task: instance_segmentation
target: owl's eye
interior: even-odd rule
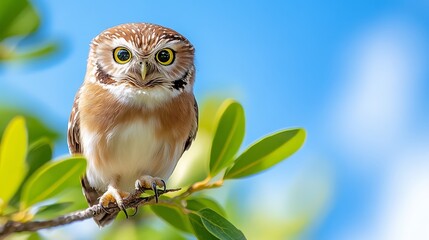
[[[115,48],[113,52],[114,59],[117,63],[122,64],[128,63],[131,59],[131,52],[127,49],[123,47],[117,47],[119,48]]]
[[[175,58],[175,54],[173,50],[169,48],[165,48],[157,52],[157,53],[155,57],[158,62],[163,65],[168,65],[172,64]]]

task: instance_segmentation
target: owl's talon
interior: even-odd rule
[[[136,207],[134,208],[135,212],[131,215],[129,216],[134,217],[138,212],[138,207]]]
[[[164,180],[160,178],[156,177],[147,176],[143,176],[143,177],[136,181],[135,185],[136,189],[138,189],[142,191],[149,189],[154,191],[154,195],[156,202],[157,203],[158,203],[160,194],[158,187],[162,188],[163,194],[166,190],[166,184]]]
[[[159,196],[157,186],[155,182],[152,182],[152,189],[154,192],[155,197],[156,201],[157,204],[158,202],[158,198]]]
[[[163,191],[165,194],[166,190],[166,184],[164,180],[162,178],[161,180],[163,187]]]
[[[114,187],[110,186],[109,186],[107,191],[100,197],[99,202],[101,208],[105,213],[110,214],[109,210],[107,208],[109,207],[110,203],[115,203],[118,208],[125,213],[126,218],[128,218],[128,214],[127,214],[125,206],[123,203],[123,199],[127,198],[130,194],[126,192],[121,191]]]
[[[120,210],[124,212],[126,219],[130,218],[129,217],[128,214],[126,210],[126,208],[124,204],[120,204],[119,206]]]
[[[109,211],[103,206],[104,205],[100,203],[100,206],[102,210],[103,211],[108,214],[109,214]]]

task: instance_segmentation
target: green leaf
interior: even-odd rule
[[[201,240],[217,240],[219,239],[209,232],[203,224],[200,216],[196,214],[192,213],[188,214],[189,221],[194,231],[194,233],[197,238]]]
[[[43,206],[38,209],[35,215],[35,217],[42,218],[50,218],[58,216],[61,211],[69,207],[74,204],[71,202],[63,202],[59,203],[56,203],[48,205]]]
[[[8,240],[43,240],[41,236],[36,232],[16,232],[6,238]]]
[[[76,211],[87,208],[88,207],[88,203],[87,203],[85,198],[82,197],[82,189],[80,185],[77,186],[68,188],[67,187],[67,191],[63,192],[56,197],[57,202],[68,202],[73,203],[72,205],[68,207],[65,211],[69,212]]]
[[[55,42],[50,42],[38,47],[38,48],[33,47],[31,51],[23,52],[18,52],[13,54],[7,59],[5,60],[30,60],[36,58],[42,57],[53,53],[59,50],[60,46],[59,43]]]
[[[189,224],[187,217],[178,207],[170,205],[164,204],[165,205],[158,204],[156,205],[151,205],[150,207],[153,212],[159,217],[166,221],[168,223],[180,230],[187,232],[192,232],[191,227]]]
[[[210,173],[213,177],[223,169],[231,164],[234,156],[239,149],[244,137],[245,129],[245,119],[243,107],[239,103],[232,100],[226,100],[219,109],[218,115],[220,115],[217,122],[217,127],[212,144],[210,160]]]
[[[40,240],[44,239],[36,232],[33,232],[33,234],[32,232],[26,240]]]
[[[209,198],[203,197],[193,197],[195,198],[188,199],[187,202],[187,209],[193,210],[195,211],[199,211],[206,208],[209,208],[213,210],[223,216],[226,217],[226,213],[224,209],[214,200]]]
[[[200,102],[201,108],[199,114],[199,125],[198,127],[199,131],[201,130],[211,133],[209,134],[214,134],[216,127],[217,122],[214,121],[214,116],[219,112],[220,108],[222,105],[226,100],[227,99],[221,97],[218,95],[213,95],[205,98],[203,102]]]
[[[269,135],[254,143],[237,158],[233,167],[226,172],[224,179],[230,179],[246,177],[258,173],[271,167],[295,153],[304,143],[306,135],[305,130],[301,128],[284,130]]]
[[[27,168],[25,161],[27,150],[27,134],[25,125],[25,121],[23,117],[15,117],[7,126],[3,135],[0,150],[0,181],[1,185],[0,190],[0,213],[3,208],[7,206],[9,201],[19,188],[27,172]]]
[[[37,13],[34,8],[29,2],[28,0],[2,0],[0,3],[0,41],[8,37],[15,36],[23,36],[28,35],[36,31],[40,24],[40,20]]]
[[[82,157],[71,157],[66,159],[50,162],[44,165],[35,172],[25,184],[21,198],[21,204],[24,209],[34,204],[53,197],[67,188],[76,187],[80,185],[80,178],[83,174],[86,166],[86,160]]]
[[[0,42],[0,64],[3,61],[13,59],[15,53],[14,52],[11,48],[6,46]]]
[[[197,212],[200,214],[201,220],[205,228],[212,234],[220,239],[228,239],[232,240],[247,239],[242,232],[226,219],[217,213],[210,209],[204,209]]]
[[[43,138],[33,143],[28,147],[28,151],[26,161],[28,167],[28,171],[24,179],[23,183],[25,183],[34,172],[44,164],[49,161],[52,157],[52,146],[51,141],[47,138]],[[18,203],[22,193],[22,189],[25,184],[21,184],[18,190],[11,200],[10,199],[10,204],[14,205]]]
[[[56,140],[60,135],[59,133],[52,129],[32,114],[20,109],[16,109],[8,107],[0,106],[0,134],[2,134],[7,123],[17,115],[23,116],[26,120],[26,124],[28,133],[28,142],[31,143],[43,137],[46,137],[52,140]]]
[[[52,144],[51,140],[45,137],[44,137],[30,144],[26,160],[29,167],[29,171],[28,172],[27,177],[31,176],[35,171],[47,162],[52,159]]]
[[[163,240],[172,240],[170,239],[179,240],[185,240],[189,239],[184,236],[184,233],[177,231],[177,229],[167,224],[165,225],[161,225],[157,223],[153,224],[149,224],[145,221],[139,221],[139,223],[143,222],[145,223],[139,225],[133,224],[133,228],[137,230],[137,239]],[[111,235],[107,235],[107,237],[100,240],[116,240],[113,238],[111,238]],[[119,235],[117,239],[119,240],[128,239],[123,236]],[[114,232],[118,231],[113,228],[109,228]]]

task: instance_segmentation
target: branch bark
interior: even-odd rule
[[[34,231],[68,224],[73,222],[80,221],[94,217],[98,215],[107,211],[111,214],[113,214],[121,211],[116,205],[112,205],[104,209],[100,204],[89,207],[86,209],[61,216],[54,219],[41,221],[20,222],[12,221],[7,221],[5,225],[0,226],[0,239],[3,239],[7,236],[15,232]],[[140,206],[150,204],[155,202],[155,196],[144,197],[140,197],[143,191],[137,190],[134,193],[124,200],[124,205],[126,209],[131,208],[137,209]],[[158,190],[159,195],[169,192],[177,191],[181,189],[167,189],[166,191]]]

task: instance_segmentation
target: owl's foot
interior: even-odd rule
[[[128,214],[127,214],[125,206],[123,203],[123,199],[127,198],[130,194],[130,193],[123,191],[121,191],[109,185],[108,190],[100,197],[99,202],[102,208],[104,209],[108,207],[110,203],[116,203],[116,204],[125,214],[128,219]]]
[[[156,202],[158,203],[159,194],[157,186],[158,187],[163,188],[164,193],[166,190],[166,185],[164,180],[160,178],[156,177],[148,176],[150,175],[145,175],[135,182],[135,188],[139,190],[144,190],[151,189],[154,191]]]

